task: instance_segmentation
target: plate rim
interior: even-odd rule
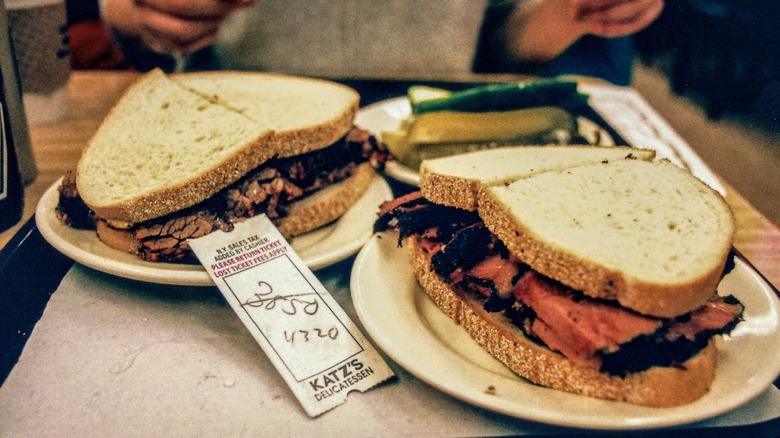
[[[202,266],[195,264],[189,265],[181,264],[145,262],[138,265],[129,261],[134,256],[106,246],[106,251],[117,256],[105,258],[87,251],[62,235],[57,229],[67,227],[56,218],[54,210],[58,199],[58,188],[63,178],[61,177],[48,187],[36,206],[35,213],[36,227],[47,242],[60,252],[80,264],[105,273],[128,279],[160,284],[183,286],[214,286],[213,281]],[[370,233],[361,239],[356,239],[338,250],[309,255],[302,260],[310,270],[320,269],[339,262],[357,253],[371,237]],[[375,189],[386,201],[393,198],[392,190],[383,177],[378,173],[365,193]],[[92,242],[99,242],[93,230],[79,230],[68,227],[68,231],[79,232]],[[144,261],[139,259],[132,261],[139,263]]]
[[[471,404],[516,418],[560,426],[607,430],[631,430],[677,426],[704,420],[729,412],[757,397],[769,388],[780,370],[780,360],[776,361],[775,370],[764,370],[760,375],[764,377],[760,384],[744,385],[739,397],[726,399],[714,406],[703,396],[696,410],[686,409],[691,404],[668,408],[652,408],[622,403],[622,408],[646,413],[628,418],[615,419],[613,415],[605,415],[600,419],[563,415],[537,409],[531,404],[519,406],[516,402],[499,403],[501,397],[494,394],[486,396],[483,389],[469,387],[465,379],[458,380],[457,384],[465,385],[465,389],[448,386],[439,376],[432,376],[428,370],[421,370],[419,365],[408,361],[409,351],[398,351],[402,346],[389,340],[391,336],[372,324],[375,319],[366,305],[367,294],[362,289],[362,272],[372,256],[381,258],[382,241],[395,241],[392,231],[374,234],[357,255],[350,278],[350,291],[356,312],[367,332],[382,350],[408,372],[440,391]],[[735,270],[739,269],[757,282],[756,287],[761,289],[761,295],[756,297],[768,300],[776,323],[780,317],[780,305],[770,286],[748,262],[737,256]],[[577,397],[579,401],[597,407],[617,403],[540,387],[517,377],[517,382],[547,391],[557,399]],[[407,261],[408,271],[403,275],[411,276],[417,289],[408,293],[413,297],[418,296],[429,299],[418,283]],[[450,348],[448,353],[458,356],[460,362],[471,363]],[[772,334],[774,338],[780,337],[780,328],[775,324]],[[404,251],[396,246],[392,253],[396,257]],[[470,367],[479,374],[481,367],[472,363]],[[402,273],[394,272],[395,280],[399,279]],[[433,333],[427,332],[431,339],[437,338]],[[722,342],[735,342],[723,338]],[[396,338],[404,338],[396,333]],[[776,355],[780,359],[780,351]],[[406,261],[405,253],[402,259]]]

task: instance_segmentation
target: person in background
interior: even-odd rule
[[[66,0],[68,45],[70,52],[71,69],[76,70],[120,70],[132,67],[128,63],[124,55],[113,42],[113,38],[108,33],[105,25],[101,22],[98,9],[98,4],[96,0]]]
[[[633,62],[633,49],[630,36],[646,27],[658,17],[664,6],[664,0],[433,0],[423,2],[412,0],[355,0],[348,2],[323,0],[100,0],[101,16],[130,61],[143,70],[158,66],[165,68],[208,69],[220,68],[273,71],[331,77],[425,76],[476,72],[519,72],[543,75],[581,74],[599,77],[620,84],[629,84]]]
[[[475,63],[475,70],[481,72],[509,71],[548,76],[563,74],[577,74],[601,78],[619,85],[628,85],[631,81],[635,52],[632,36],[647,27],[659,17],[664,7],[664,0],[530,0],[515,2],[493,2],[493,6],[486,11],[481,40]]]

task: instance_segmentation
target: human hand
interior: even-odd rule
[[[628,35],[638,32],[652,23],[662,12],[664,5],[664,0],[572,0],[571,18],[581,24],[586,25],[589,33],[605,37],[616,37]]]
[[[155,52],[183,55],[196,51],[211,44],[216,40],[221,23],[234,10],[254,4],[256,0],[104,0],[102,3],[103,15],[109,26],[123,35],[133,37]]]

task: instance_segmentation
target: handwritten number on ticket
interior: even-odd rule
[[[229,233],[215,232],[201,238],[190,240],[190,245],[228,302],[288,384],[309,416],[317,416],[344,402],[349,392],[355,390],[363,392],[393,376],[391,370],[328,292],[301,260],[264,214],[240,223]]]

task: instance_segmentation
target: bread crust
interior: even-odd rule
[[[178,184],[173,184],[120,202],[103,204],[96,200],[84,198],[85,203],[99,216],[117,228],[129,228],[134,224],[169,214],[196,204],[208,198],[239,179],[268,160],[277,157],[293,156],[327,147],[343,136],[350,130],[358,108],[359,97],[354,90],[341,86],[355,94],[356,98],[336,116],[327,122],[307,127],[303,129],[275,132],[258,125],[258,136],[235,153],[218,163],[214,163],[210,168],[194,173],[192,177]],[[141,77],[123,93],[123,97],[133,92],[134,86],[150,75],[162,73],[154,71]],[[77,169],[77,186],[82,178],[83,170],[80,164]],[[112,117],[116,110],[116,106],[104,117],[104,122]],[[220,72],[224,75],[237,73],[231,72]]]
[[[467,179],[449,175],[444,175],[428,171],[425,166],[421,166],[419,180],[419,187],[426,199],[438,204],[462,209],[470,211],[476,210],[478,199],[477,194],[479,190],[480,184],[478,180]]]
[[[530,228],[515,220],[509,209],[491,195],[490,190],[480,190],[478,197],[478,211],[485,224],[507,247],[517,257],[535,270],[591,297],[617,301],[623,306],[644,314],[666,318],[682,315],[703,305],[714,294],[721,279],[730,248],[728,244],[720,248],[712,248],[713,254],[717,253],[721,261],[691,279],[670,284],[660,284],[631,277],[629,273],[611,268],[568,252],[540,237]],[[733,229],[733,213],[726,207],[728,213],[729,229]],[[719,194],[706,187],[719,198]]]
[[[415,237],[409,237],[403,240],[403,245],[411,261],[415,275],[425,291],[435,304],[460,326],[490,354],[520,376],[538,385],[586,396],[654,407],[671,407],[692,402],[706,393],[714,380],[717,358],[717,353],[714,339],[694,357],[677,367],[657,367],[622,378],[599,372],[595,369],[575,364],[563,356],[529,340],[500,313],[490,313],[484,310],[481,302],[462,295],[450,288],[430,267],[430,257],[418,245]]]
[[[370,163],[361,163],[349,178],[310,196],[310,197],[296,203],[288,216],[281,220],[278,226],[280,233],[286,237],[292,237],[306,233],[336,220],[346,213],[358,200],[369,187],[373,179],[377,175]]]
[[[110,226],[104,221],[98,220],[96,223],[96,233],[101,242],[112,248],[125,252],[133,254],[138,254],[140,246],[140,242],[136,239],[131,231],[127,229],[117,229]]]

